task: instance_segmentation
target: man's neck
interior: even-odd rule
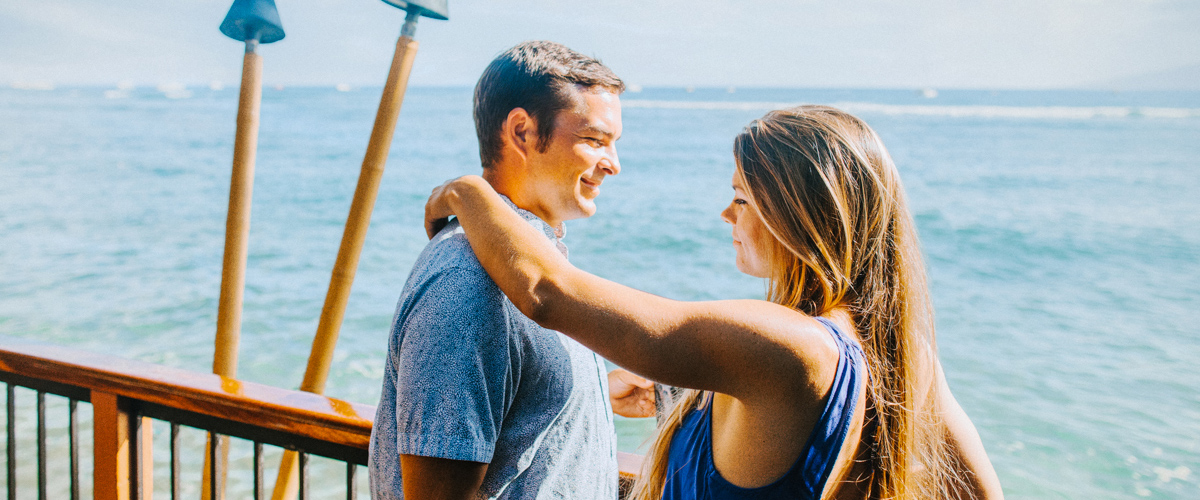
[[[498,166],[484,169],[482,176],[498,193],[507,197],[516,206],[533,214],[556,230],[561,230],[562,222],[551,217],[536,203],[536,198],[528,194],[523,181],[523,176],[519,175],[517,168],[502,171],[502,167]]]

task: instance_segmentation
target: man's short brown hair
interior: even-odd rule
[[[618,94],[624,91],[625,85],[612,71],[597,59],[583,55],[555,42],[543,41],[528,41],[515,46],[501,54],[487,66],[475,87],[474,100],[474,116],[483,168],[489,168],[499,161],[502,149],[501,129],[510,112],[516,108],[524,108],[537,122],[538,150],[544,152],[553,129],[557,113],[573,105],[569,87],[576,85],[586,88],[599,87]]]

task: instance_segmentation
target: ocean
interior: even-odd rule
[[[1200,488],[1200,92],[1024,91],[940,91],[933,99],[911,90],[799,89],[659,89],[624,94],[624,136],[618,145],[623,172],[606,182],[594,218],[567,222],[567,242],[578,267],[636,288],[679,300],[763,297],[764,282],[736,272],[729,228],[717,215],[731,198],[732,137],[768,109],[799,103],[833,104],[861,116],[883,137],[903,176],[922,240],[937,314],[940,353],[952,391],[975,423],[1009,498],[1195,498]],[[237,101],[237,88],[0,90],[0,333],[204,372],[210,372]],[[250,236],[239,378],[282,387],[299,386],[379,98],[379,89],[287,88],[264,89]],[[410,266],[425,243],[422,206],[431,188],[450,178],[479,171],[468,88],[412,88],[406,98],[345,319],[327,391],[331,397],[372,404],[377,401],[390,319]],[[622,450],[642,449],[654,423],[620,418],[618,428]],[[36,474],[28,460],[20,461],[21,478]],[[165,462],[154,471],[165,485]]]

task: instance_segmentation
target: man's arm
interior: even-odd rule
[[[498,438],[511,393],[506,387],[506,374],[510,365],[506,318],[503,312],[503,298],[490,282],[481,269],[449,268],[431,276],[413,293],[411,307],[397,325],[402,339],[396,354],[398,375],[395,388],[397,433],[396,438],[401,485],[405,498],[411,500],[476,498],[482,484]]]
[[[483,463],[413,455],[400,455],[404,498],[408,500],[466,500],[474,497],[482,483],[488,464]]]

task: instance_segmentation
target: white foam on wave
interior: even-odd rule
[[[622,100],[622,106],[626,108],[676,109],[719,110],[765,110],[776,109],[798,105],[798,103],[774,102],[735,102],[687,101],[643,100]]]
[[[1181,465],[1171,469],[1164,467],[1156,467],[1153,469],[1154,473],[1157,477],[1158,482],[1164,484],[1174,479],[1185,481],[1190,477],[1191,473],[1190,468]]]
[[[856,102],[847,102],[834,105],[853,113],[874,113],[892,115],[909,115],[996,118],[1049,119],[1076,119],[1147,117],[1152,118],[1181,118],[1200,117],[1200,109],[1176,108],[1154,108],[1111,106],[1079,107],[1061,106],[1000,106],[978,105],[956,106],[892,105]]]
[[[870,114],[990,118],[1051,119],[1064,119],[1081,120],[1103,118],[1130,118],[1135,117],[1183,119],[1200,117],[1200,108],[1182,108],[1103,106],[1087,107],[1055,106],[1003,106],[981,105],[898,105],[861,102],[838,102],[831,105],[851,113]],[[770,110],[796,106],[801,103],[758,101],[726,101],[722,102],[704,101],[631,100],[622,101],[622,106],[630,108],[716,110]]]
[[[158,85],[156,89],[169,99],[187,99],[193,97],[193,92],[187,89],[186,85],[178,82],[167,82]]]

